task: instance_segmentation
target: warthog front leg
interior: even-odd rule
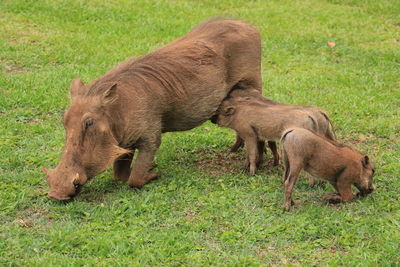
[[[134,150],[132,150],[132,153],[126,154],[125,154],[114,161],[113,168],[113,175],[115,179],[118,179],[125,182],[127,181],[130,175],[131,171],[131,165],[134,154]]]
[[[127,182],[128,186],[136,187],[140,188],[147,183],[152,180],[158,178],[158,174],[150,171],[156,166],[153,163],[156,152],[161,142],[161,136],[159,135],[153,139],[142,142],[138,146],[139,153],[134,163],[131,173]]]
[[[352,192],[351,185],[350,183],[340,183],[340,181],[337,185],[338,191],[342,198],[342,202],[348,202],[352,200],[353,196]]]
[[[348,202],[352,200],[353,196],[352,190],[351,188],[351,184],[347,183],[343,183],[337,182],[334,186],[337,192],[338,193],[332,193],[325,196],[324,197],[323,199],[331,203],[335,203]]]

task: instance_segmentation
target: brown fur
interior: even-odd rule
[[[331,123],[325,119],[315,119],[315,117],[322,116],[319,108],[280,104],[272,100],[262,97],[261,94],[250,93],[251,96],[242,97],[238,91],[233,91],[227,99],[221,104],[216,121],[217,125],[234,129],[241,138],[250,142],[246,144],[248,158],[246,163],[249,167],[251,176],[255,173],[257,164],[262,160],[262,151],[253,143],[257,142],[256,138],[263,141],[267,140],[274,155],[274,164],[278,164],[279,160],[279,156],[276,147],[275,141],[279,140],[284,130],[289,127],[295,126],[313,130],[322,134],[326,134],[326,126]],[[331,138],[330,134],[327,138]]]
[[[335,189],[337,193],[326,196],[325,199],[333,203],[351,201],[353,197],[352,190],[352,185],[356,186],[359,190],[361,195],[365,195],[371,193],[374,189],[373,181],[374,169],[372,164],[367,156],[362,155],[355,149],[332,140],[308,130],[301,128],[290,128],[283,133],[281,141],[283,149],[285,168],[284,180],[285,186],[285,199],[284,210],[289,211],[293,203],[291,196],[293,188],[298,177],[299,173],[302,169],[314,176],[331,183]]]
[[[239,101],[246,101],[250,96],[253,100],[257,100],[261,101],[261,103],[273,105],[274,104],[279,104],[279,103],[267,98],[263,97],[261,91],[253,89],[249,90],[244,90],[241,88],[236,88],[230,92],[228,96],[229,98],[233,98]],[[236,142],[230,147],[229,152],[236,152],[240,148],[244,146],[244,142],[242,138],[238,134],[236,137]],[[278,153],[276,147],[276,143],[273,141],[268,141],[268,144],[274,156],[274,165],[279,165],[279,158]],[[265,145],[264,142],[259,142],[258,147],[259,145],[259,151],[260,155],[259,158],[261,163],[263,156],[264,149]],[[213,120],[215,124],[215,117]]]
[[[60,164],[53,170],[46,170],[47,180],[51,190],[49,196],[56,199],[69,199],[77,193],[75,189],[84,184],[87,180],[104,171],[109,164],[113,162],[114,176],[131,186],[140,187],[158,176],[155,172],[151,172],[154,156],[161,142],[161,133],[165,132],[189,130],[201,124],[213,116],[222,101],[233,88],[255,89],[261,91],[261,45],[259,33],[255,27],[240,21],[230,20],[212,20],[201,24],[182,37],[149,54],[123,62],[96,80],[85,86],[79,78],[71,83],[71,105],[64,117],[64,126],[66,130],[66,142]],[[138,149],[139,153],[131,170],[134,149]]]

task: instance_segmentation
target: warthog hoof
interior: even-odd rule
[[[289,212],[291,208],[291,206],[295,205],[294,204],[294,201],[292,200],[289,202],[285,202],[284,207],[284,211]]]
[[[323,200],[328,202],[334,204],[342,202],[342,198],[339,193],[334,192],[336,193],[330,193],[324,196],[323,199]]]
[[[144,186],[146,184],[152,180],[159,178],[159,174],[154,172],[149,172],[146,177],[145,179],[141,178],[132,179],[128,180],[127,184],[132,187],[140,188]]]

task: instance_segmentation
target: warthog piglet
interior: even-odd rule
[[[375,187],[373,184],[374,167],[367,156],[362,154],[353,148],[328,139],[304,128],[290,128],[284,132],[281,139],[285,169],[284,177],[285,191],[285,196],[284,209],[288,212],[293,204],[291,195],[294,186],[301,170],[303,169],[313,176],[331,183],[337,192],[324,197],[324,199],[334,203],[351,201],[353,197],[352,190],[352,185],[356,186],[362,196],[372,193]]]

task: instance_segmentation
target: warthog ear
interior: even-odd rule
[[[362,159],[362,161],[361,159],[363,167],[367,168],[369,163],[369,158],[366,154]]]
[[[223,110],[223,115],[226,116],[230,116],[234,114],[235,110],[235,108],[231,106],[227,107]]]
[[[103,98],[102,101],[104,105],[109,104],[115,101],[117,98],[118,97],[116,91],[117,87],[117,83],[114,83],[103,93],[102,98]]]
[[[81,79],[82,78],[76,78],[71,82],[70,89],[71,100],[73,100],[80,95],[85,88],[85,86]]]

